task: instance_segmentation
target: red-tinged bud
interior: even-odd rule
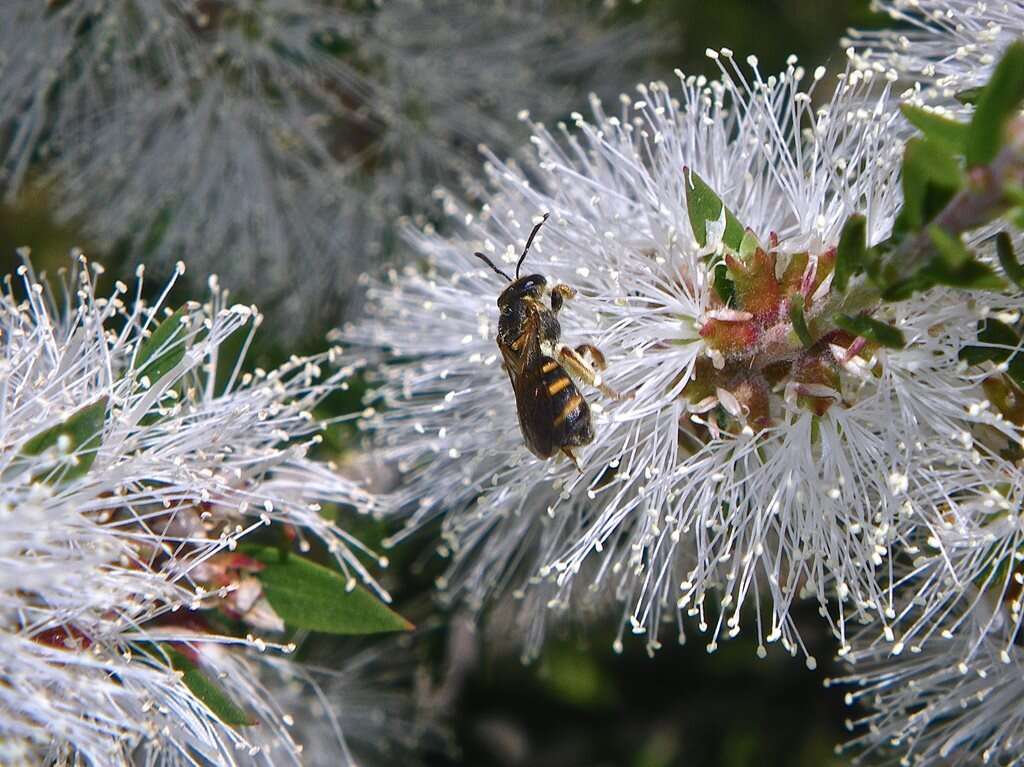
[[[780,286],[775,274],[775,256],[758,247],[745,263],[730,255],[725,256],[726,265],[735,284],[737,304],[740,309],[751,313],[761,320],[774,320],[778,315],[782,295]]]
[[[760,327],[753,321],[731,322],[715,319],[709,319],[700,330],[700,334],[705,340],[708,347],[724,354],[736,354],[750,349],[756,342],[760,333]]]

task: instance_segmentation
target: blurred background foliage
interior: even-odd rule
[[[424,699],[450,722],[450,738],[425,760],[436,767],[460,765],[556,767],[737,767],[751,765],[844,765],[832,747],[844,737],[845,710],[841,692],[824,688],[821,682],[833,673],[830,639],[822,633],[818,648],[810,648],[820,665],[813,673],[778,649],[758,661],[753,643],[742,636],[708,656],[698,633],[684,646],[666,646],[650,659],[641,642],[627,639],[621,656],[612,651],[615,625],[565,626],[564,636],[551,639],[540,659],[524,667],[515,638],[486,626],[501,625],[501,614],[471,620],[457,611],[448,623],[438,620],[432,582],[444,570],[429,529],[395,553],[384,584],[394,591],[400,611],[425,628],[415,653],[424,662]],[[616,5],[595,1],[583,6],[602,26],[646,22],[653,38],[644,42],[642,61],[627,64],[645,77],[672,80],[675,67],[694,74],[718,75],[704,49],[728,47],[740,55],[756,54],[763,72],[779,71],[794,52],[809,69],[821,63],[838,72],[846,63],[837,41],[849,26],[877,26],[884,21],[870,14],[867,0],[623,0]],[[132,280],[132,257],[116,248],[104,249],[80,233],[87,227],[52,216],[52,186],[30,185],[0,207],[0,270],[6,275],[20,263],[15,249],[29,245],[37,268],[54,269],[65,264],[70,248],[79,247],[108,267],[106,279]],[[323,349],[325,332],[344,315],[340,307],[326,307],[298,336],[275,332],[275,324],[289,322],[269,308],[260,339],[250,354],[249,366],[269,367],[289,355]],[[324,451],[348,473],[377,472],[359,455],[355,431],[343,424],[330,428]],[[339,415],[359,409],[363,387],[358,384],[326,401],[321,415]],[[407,200],[391,212],[444,227],[427,199],[420,210]],[[175,289],[171,304],[202,295],[206,275],[193,273]],[[349,525],[375,545],[388,533],[382,524],[360,518]],[[401,260],[401,242],[393,229],[384,233],[378,259]],[[564,114],[588,110],[582,82],[573,103],[564,103]],[[522,124],[510,120],[511,141],[526,139]],[[291,274],[296,282],[316,278],[300,272]],[[823,622],[808,620],[807,634]],[[235,298],[250,301],[244,287]],[[329,648],[318,647],[316,653],[329,656]],[[207,254],[206,262],[216,263],[217,254]]]

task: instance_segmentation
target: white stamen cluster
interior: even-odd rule
[[[904,95],[915,100],[951,102],[957,95],[986,83],[1005,48],[1024,34],[1024,6],[1015,0],[875,0],[873,6],[876,11],[888,14],[896,27],[879,30],[852,30],[843,42],[856,66],[890,74],[907,82],[912,88]]]
[[[722,248],[723,221],[708,222],[709,243],[698,247],[687,212],[688,168],[694,169],[763,243],[775,237],[779,271],[799,254],[810,254],[804,282],[825,266],[849,214],[865,213],[871,243],[886,237],[900,205],[898,120],[885,89],[870,91],[871,72],[841,75],[835,94],[820,110],[812,105],[825,70],[808,79],[794,59],[779,76],[746,75],[726,51],[709,53],[723,64],[721,81],[684,77],[676,90],[662,83],[641,87],[612,115],[595,101],[592,122],[578,114],[556,134],[534,125],[535,162],[524,169],[491,157],[487,175],[493,193],[478,215],[448,203],[463,231],[451,240],[423,232],[413,243],[425,266],[395,271],[369,291],[373,317],[344,335],[390,354],[377,409],[365,418],[383,457],[396,463],[406,482],[389,500],[394,513],[408,517],[411,530],[443,517],[443,553],[454,560],[442,586],[476,604],[500,590],[522,598],[531,650],[542,640],[545,614],[576,599],[616,598],[624,607],[622,631],[645,635],[652,650],[669,623],[683,640],[688,618],[709,635],[709,651],[751,615],[761,644],[778,641],[795,655],[802,645],[789,608],[799,597],[813,597],[845,650],[848,620],[878,621],[877,633],[888,635],[897,615],[891,592],[904,553],[917,551],[940,519],[960,514],[955,490],[990,486],[993,471],[969,436],[983,425],[1016,440],[1016,427],[984,409],[965,410],[963,402],[981,400],[980,378],[966,375],[956,353],[974,339],[980,310],[951,290],[884,308],[875,316],[895,322],[910,342],[905,350],[857,349],[848,340],[822,353],[842,369],[836,383],[781,382],[770,394],[771,422],[759,425],[741,390],[723,383],[698,403],[689,400],[689,386],[708,382],[728,361],[700,335],[709,322],[741,323],[750,317],[724,316],[711,288],[711,267]],[[563,342],[596,344],[609,360],[604,382],[634,398],[612,403],[580,384],[592,407],[596,439],[581,452],[582,473],[565,460],[537,461],[524,449],[511,388],[494,341],[501,279],[472,255],[478,249],[511,271],[532,226],[545,211],[551,214],[522,268],[580,291],[560,313]],[[832,403],[817,414],[802,403],[808,398]],[[922,573],[939,566],[930,556],[913,568]],[[816,290],[828,296],[828,278]]]
[[[351,576],[373,583],[364,563],[371,553],[321,512],[321,504],[372,505],[365,493],[307,455],[321,428],[310,412],[325,394],[344,384],[345,369],[321,379],[321,367],[335,360],[338,352],[292,360],[276,370],[243,372],[241,363],[261,317],[250,307],[231,304],[212,278],[210,300],[172,315],[165,301],[174,280],[152,305],[142,299],[142,269],[135,289],[118,282],[107,297],[96,292],[97,267],[81,258],[54,283],[37,276],[28,263],[5,281],[0,299],[0,699],[0,762],[7,764],[298,764],[303,758],[278,691],[258,680],[264,664],[300,681],[306,677],[284,657],[294,648],[260,637],[282,626],[267,604],[235,580],[222,587],[216,578],[247,534],[276,523],[294,531],[304,548],[314,538],[327,547]],[[171,665],[171,650],[184,654],[253,719],[253,727],[235,729],[222,722]],[[205,621],[206,610],[225,604],[253,630],[244,638],[222,635]],[[340,738],[336,715],[326,711],[321,724]],[[42,450],[37,438],[68,428]],[[81,430],[83,408],[95,414],[87,433]],[[344,745],[335,739],[335,763],[346,763]],[[240,341],[242,352],[225,353],[227,339]],[[179,324],[174,333],[162,334],[161,323]]]

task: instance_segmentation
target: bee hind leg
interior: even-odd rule
[[[583,473],[578,461],[571,448],[567,446],[563,446],[561,450],[569,459],[575,466],[578,472],[581,474]]]
[[[605,396],[613,400],[631,399],[634,395],[630,394],[623,395],[603,383],[601,375],[599,371],[605,368],[605,360],[603,354],[593,346],[585,344],[573,349],[565,345],[560,345],[555,351],[558,361],[570,372],[586,383],[598,389]]]

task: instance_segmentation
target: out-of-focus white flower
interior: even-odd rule
[[[981,609],[953,613],[936,625],[936,635],[924,644],[896,656],[888,646],[868,643],[853,652],[850,676],[838,681],[853,687],[846,697],[848,704],[864,706],[870,711],[847,724],[859,734],[847,746],[857,750],[868,764],[896,760],[905,765],[1018,765],[1024,748],[1024,651],[1021,646],[1020,594],[1024,561],[1019,551],[1011,568],[1019,577],[1007,581],[1014,589],[1004,595],[1008,602],[985,601]],[[1015,603],[1017,614],[1010,615]]]
[[[919,87],[918,98],[950,100],[960,93],[986,84],[1005,47],[1024,35],[1024,6],[1013,0],[874,0],[875,9],[889,15],[898,26],[894,29],[872,30],[850,30],[848,39],[843,40],[857,66],[889,73]]]
[[[576,114],[559,138],[535,126],[536,163],[524,170],[493,158],[488,174],[493,193],[478,216],[449,203],[464,232],[450,241],[425,233],[414,242],[427,267],[396,271],[369,292],[375,315],[343,336],[390,352],[378,409],[363,425],[375,432],[381,456],[396,463],[407,481],[390,503],[414,528],[444,518],[444,554],[454,558],[443,585],[474,603],[503,588],[524,599],[531,647],[542,639],[545,613],[589,592],[616,596],[626,606],[622,625],[657,646],[662,623],[682,629],[688,615],[711,634],[709,647],[738,632],[745,607],[753,608],[758,637],[798,653],[801,642],[788,610],[801,595],[815,597],[844,646],[847,620],[895,619],[890,589],[894,556],[917,546],[943,513],[957,513],[953,489],[991,486],[988,463],[976,464],[971,429],[985,423],[1014,438],[1017,428],[962,403],[982,398],[980,381],[964,375],[956,353],[975,338],[978,309],[950,290],[879,309],[875,316],[895,322],[910,343],[896,352],[833,331],[808,350],[801,350],[786,313],[794,290],[804,296],[809,318],[831,305],[831,269],[841,228],[851,213],[865,213],[870,243],[886,237],[900,205],[898,178],[901,149],[885,90],[872,95],[859,71],[842,77],[832,100],[819,110],[811,103],[822,69],[809,84],[794,60],[778,77],[746,76],[723,50],[723,79],[683,78],[681,91],[657,83],[624,100],[616,116],[595,103],[593,123]],[[609,362],[604,381],[633,399],[613,403],[581,384],[593,412],[596,439],[580,453],[581,472],[562,458],[542,463],[528,455],[519,432],[512,392],[494,341],[501,279],[472,255],[478,249],[511,271],[530,230],[545,211],[551,213],[522,269],[578,289],[559,316],[566,344],[595,343]],[[696,242],[687,208],[688,167],[696,171],[766,248],[745,262],[747,306],[725,310],[710,277],[722,256],[726,219],[707,222],[707,245]]]
[[[63,214],[76,216],[98,244],[125,246],[137,260],[167,271],[181,258],[198,275],[214,272],[279,319],[271,333],[295,335],[338,318],[340,297],[358,301],[354,275],[382,254],[382,231],[411,199],[422,212],[433,187],[476,166],[478,141],[506,148],[520,107],[548,118],[588,92],[610,86],[607,74],[650,49],[634,27],[605,33],[597,23],[565,8],[536,7],[526,0],[495,7],[465,0],[341,4],[318,0],[268,0],[261,2],[186,0],[109,0],[49,4],[28,0],[11,0],[0,9],[0,186],[14,194],[35,161],[53,180]]]
[[[313,539],[327,547],[351,578],[373,583],[364,563],[376,558],[344,530],[321,514],[321,503],[372,505],[365,493],[306,455],[321,436],[311,410],[323,396],[344,384],[345,369],[321,378],[321,367],[337,359],[337,350],[312,358],[295,358],[274,371],[242,372],[243,357],[261,318],[251,307],[229,304],[213,278],[207,304],[189,303],[172,314],[164,301],[173,281],[152,306],[140,299],[142,270],[137,289],[118,282],[109,296],[97,296],[93,272],[81,257],[53,289],[26,264],[6,280],[0,302],[0,718],[0,760],[7,764],[196,764],[292,764],[302,760],[286,714],[256,678],[260,664],[281,665],[292,647],[261,639],[282,625],[243,573],[259,567],[235,547],[246,535],[275,523],[294,533],[303,548]],[[233,728],[188,675],[202,674],[240,707],[254,726]],[[223,635],[209,619],[213,607],[252,627],[246,638]],[[239,341],[241,352],[224,355],[228,338]],[[343,743],[336,744],[336,763],[346,763]]]

